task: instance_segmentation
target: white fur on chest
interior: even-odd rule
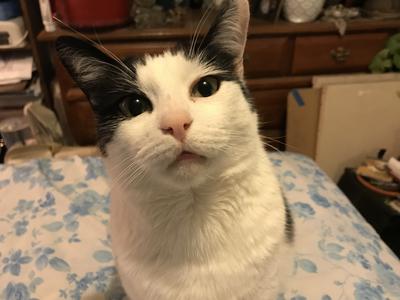
[[[186,192],[169,190],[160,190],[155,187],[142,187],[138,190],[125,190],[113,189],[111,215],[113,247],[121,277],[128,294],[134,299],[169,299],[222,299],[241,299],[256,291],[264,293],[275,293],[278,284],[277,271],[277,256],[284,242],[284,206],[276,179],[270,164],[264,153],[260,152],[258,156],[249,158],[234,168],[237,170],[228,170],[216,180],[207,182],[204,186]]]

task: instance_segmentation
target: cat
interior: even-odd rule
[[[111,234],[113,251],[123,287],[130,300],[250,300],[275,298],[291,264],[290,250],[293,246],[294,230],[289,210],[258,131],[258,117],[245,84],[243,70],[243,57],[249,21],[249,5],[247,0],[223,0],[218,7],[215,20],[203,38],[198,36],[188,48],[182,47],[156,55],[122,61],[108,51],[88,42],[72,37],[60,37],[55,45],[61,61],[88,98],[96,115],[98,142],[111,182]]]

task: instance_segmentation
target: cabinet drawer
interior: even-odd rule
[[[248,39],[244,56],[244,63],[245,77],[250,78],[261,77],[271,75],[283,75],[289,71],[290,58],[290,53],[289,38],[254,38],[252,39]]]
[[[367,71],[368,66],[375,54],[383,48],[389,35],[386,33],[371,33],[367,34],[353,34],[342,37],[336,36],[300,37],[296,38],[292,70],[292,74],[329,73],[347,71]]]

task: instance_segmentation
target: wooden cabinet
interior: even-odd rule
[[[264,20],[253,18],[249,28],[249,35],[244,57],[245,75],[257,109],[260,116],[260,132],[268,138],[268,143],[279,149],[284,149],[285,123],[287,95],[291,89],[311,86],[312,75],[367,71],[367,67],[373,57],[384,45],[389,35],[397,32],[400,27],[400,20],[383,21],[363,20],[349,22],[346,35],[341,37],[332,23],[320,22],[301,24],[294,24],[283,22],[272,24]],[[92,35],[88,34],[89,38],[100,39],[105,47],[120,57],[136,56],[159,53],[166,49],[174,48],[179,42],[189,40],[197,22],[190,20],[182,27],[168,27],[156,29],[146,29],[124,28]],[[76,142],[81,145],[91,144],[95,143],[95,120],[89,104],[84,94],[77,88],[61,65],[53,50],[53,60],[69,126]],[[58,28],[54,33],[41,32],[38,37],[42,42],[49,43],[50,49],[58,36],[72,33]],[[278,139],[275,143],[272,139]]]
[[[368,71],[367,67],[377,52],[384,48],[385,43],[389,36],[389,33],[364,33],[360,34],[349,34],[343,37],[336,35],[328,35],[300,37],[296,38],[294,50],[294,55],[292,69],[293,75],[302,74],[311,74]]]
[[[69,101],[65,103],[65,112],[66,116],[69,121],[69,127],[70,131],[74,138],[76,143],[80,145],[88,145],[95,144],[96,140],[95,127],[95,117],[90,105],[86,98],[87,97],[82,96],[82,98],[75,101]]]
[[[247,40],[247,43],[244,56],[244,62],[245,76],[248,78],[253,78],[269,76],[279,76],[284,75],[289,71],[290,63],[289,59],[291,50],[289,40],[287,37],[272,38],[264,37],[258,38],[251,38]]]

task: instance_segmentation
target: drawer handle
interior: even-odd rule
[[[338,48],[331,50],[330,55],[331,53],[331,56],[336,62],[341,63],[346,62],[347,58],[350,56],[351,52],[350,50],[343,47],[338,47]]]

